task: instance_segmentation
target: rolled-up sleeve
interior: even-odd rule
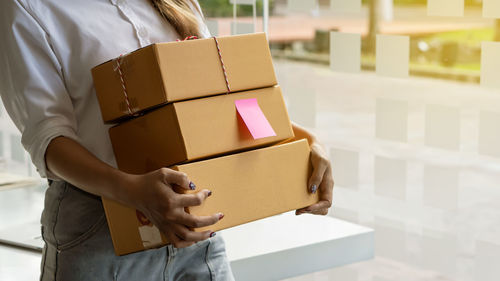
[[[0,6],[0,93],[5,107],[7,111],[22,135],[22,144],[29,154],[40,175],[55,180],[60,180],[47,169],[45,161],[45,152],[48,145],[53,138],[60,136],[65,136],[79,141],[76,134],[77,126],[72,101],[65,87],[61,66],[55,53],[51,46],[49,34],[43,27],[34,13],[26,4],[18,0],[2,0]]]

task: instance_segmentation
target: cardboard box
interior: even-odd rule
[[[217,156],[269,145],[294,137],[293,131],[279,85],[261,89],[221,95],[205,98],[173,103],[154,110],[140,117],[130,120],[111,128],[109,132],[118,166],[123,171],[135,174],[140,174],[175,164]],[[236,109],[235,100],[255,98],[260,108],[274,130],[275,136],[254,139]]]
[[[240,153],[172,167],[174,169],[187,173],[190,178],[197,186],[197,191],[181,190],[185,193],[195,193],[205,188],[211,189],[212,195],[201,205],[187,208],[186,212],[196,215],[209,215],[219,212],[224,213],[225,217],[217,223],[211,226],[193,229],[197,231],[203,231],[209,229],[216,231],[253,221],[314,204],[319,201],[319,193],[313,194],[308,192],[307,183],[312,171],[310,160],[310,149],[306,139],[297,141]],[[105,209],[116,253],[122,255],[164,245],[168,243],[167,239],[159,233],[158,229],[150,224],[133,209],[111,201],[103,199]]]
[[[208,38],[175,42],[153,44],[133,52],[119,59],[112,60],[95,67],[92,71],[95,87],[104,122],[112,122],[129,115],[120,74],[118,70],[118,62],[120,62],[120,68],[131,107],[134,112],[139,112],[158,105],[171,102],[226,93],[227,89],[225,78],[214,38]],[[233,92],[272,86],[277,84],[267,39],[264,33],[249,34],[221,37],[217,37],[231,90]]]

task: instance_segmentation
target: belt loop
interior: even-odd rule
[[[176,253],[177,253],[177,249],[172,245],[174,244],[169,244],[167,245],[168,251],[169,256],[174,257],[175,257]]]

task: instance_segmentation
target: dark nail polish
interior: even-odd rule
[[[314,193],[316,193],[317,189],[317,187],[314,183],[311,188],[311,192]]]
[[[189,187],[192,191],[193,190],[196,188],[196,185],[192,182],[189,183]]]
[[[215,232],[211,232],[210,235],[210,237],[213,237],[217,234]]]
[[[221,213],[219,216],[219,220],[221,220],[224,216],[225,215]]]
[[[212,191],[209,191],[208,194],[208,196],[211,196],[212,195]]]

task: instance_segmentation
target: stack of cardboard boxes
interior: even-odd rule
[[[132,174],[142,174],[164,167],[168,167],[186,173],[199,189],[209,188],[214,193],[202,205],[186,208],[187,212],[196,215],[209,215],[221,211],[225,218],[212,226],[193,229],[197,231],[211,230],[216,231],[310,205],[318,201],[318,194],[310,194],[307,189],[307,182],[311,172],[309,146],[306,140],[290,141],[294,136],[281,91],[276,79],[267,40],[264,33],[252,34],[154,44],[95,67],[92,72],[104,122],[117,123],[109,132],[119,169]],[[166,237],[137,210],[103,198],[104,206],[116,253],[122,255],[168,244]],[[177,192],[194,193],[199,191],[177,190]]]

